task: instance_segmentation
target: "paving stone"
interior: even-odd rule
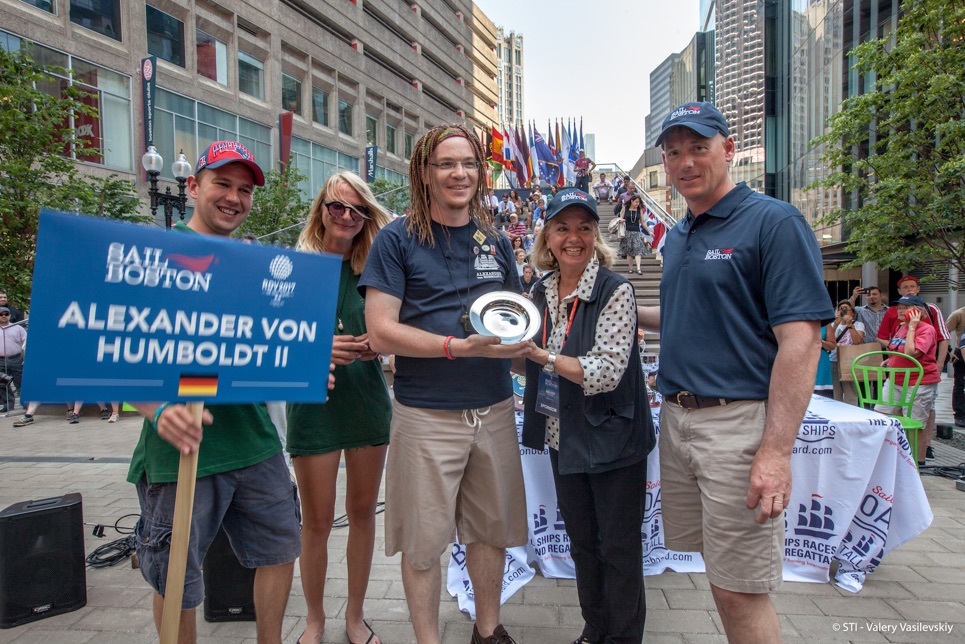
[[[671,610],[654,612],[651,616],[648,612],[646,631],[654,633],[716,633],[720,632],[711,617],[709,611],[693,610]]]
[[[92,610],[71,626],[71,628],[96,630],[101,631],[139,632],[147,626],[154,629],[154,620],[152,611],[141,609],[100,608]]]
[[[511,636],[517,641],[517,644],[559,644],[563,642],[571,642],[577,639],[581,632],[579,627],[524,626],[526,627],[513,628],[509,631]],[[646,639],[647,643],[650,644],[651,641],[648,635]],[[458,644],[465,644],[464,641]]]
[[[901,586],[905,587],[914,598],[921,600],[929,600],[952,601],[961,603],[965,603],[965,583],[930,583],[932,582],[921,583],[901,582]]]
[[[944,566],[920,566],[916,568],[916,572],[926,580],[931,582],[946,583],[963,583],[963,571],[960,567]]]
[[[663,589],[663,595],[665,596],[668,607],[672,610],[677,609],[715,611],[716,607],[710,590],[670,589]]]
[[[21,644],[85,644],[99,637],[99,632],[92,630],[70,630],[48,629],[38,627],[32,630],[21,631],[22,626],[8,631],[0,632],[0,643]]]
[[[816,596],[829,596],[827,597],[839,596],[833,584],[829,582],[814,583],[804,582],[784,582],[780,588],[775,594],[786,594]]]
[[[555,586],[532,587],[529,584],[516,594],[523,597],[523,604],[532,605],[554,605],[579,606],[579,598],[575,588],[566,588]]]
[[[727,644],[727,637],[723,634],[684,634],[682,637],[685,644]],[[648,644],[649,644],[649,637],[647,640]]]
[[[828,598],[820,597],[812,599],[816,606],[826,615],[840,617],[862,617],[897,618],[901,616],[886,601],[878,598],[853,597]]]
[[[935,600],[929,601],[913,600],[888,601],[899,614],[900,617],[911,621],[932,622],[955,621],[965,621],[965,611],[962,603],[956,602]],[[965,631],[962,636],[965,637]]]
[[[664,589],[673,588],[694,589],[695,586],[689,575],[667,571],[659,575],[654,575],[645,577],[645,583],[648,587]]]
[[[893,565],[883,564],[867,577],[865,588],[872,580],[876,583],[880,582],[901,581],[925,581],[925,578],[914,567],[902,565]]]
[[[771,593],[771,599],[779,616],[792,615],[790,614],[803,615],[819,615],[823,614],[811,598],[807,596],[778,593]]]

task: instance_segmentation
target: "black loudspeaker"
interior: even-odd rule
[[[86,605],[86,587],[85,546],[83,528],[82,499],[80,493],[71,493],[60,497],[17,503],[0,512],[0,628],[10,628],[48,617],[76,610]]]
[[[253,587],[256,570],[247,568],[241,565],[232,549],[224,529],[220,528],[203,561],[202,568],[205,591],[203,610],[205,620],[209,622],[240,621],[255,621],[255,611],[253,593]]]

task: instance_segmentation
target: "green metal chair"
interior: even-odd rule
[[[851,369],[858,396],[859,406],[872,405],[883,405],[901,407],[902,415],[891,415],[899,420],[905,432],[916,462],[918,461],[918,435],[924,424],[911,417],[915,396],[923,374],[923,369],[919,361],[902,353],[891,351],[875,351],[860,355],[852,362]],[[882,362],[892,356],[899,356],[912,363],[909,367],[882,366]],[[900,376],[902,384],[896,383]],[[878,387],[872,386],[877,382]]]

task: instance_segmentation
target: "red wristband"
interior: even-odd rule
[[[446,358],[451,361],[456,359],[450,352],[450,343],[456,336],[447,336],[444,342],[444,353]]]

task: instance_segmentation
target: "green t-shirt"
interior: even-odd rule
[[[206,405],[214,419],[213,425],[204,425],[202,442],[198,454],[197,478],[250,466],[268,459],[281,451],[281,442],[264,404]],[[146,474],[149,483],[177,482],[180,454],[173,446],[158,436],[157,432],[150,420],[144,420],[139,440],[133,454],[127,480],[135,484]]]
[[[279,453],[282,449],[280,440],[263,403],[256,404],[206,405],[214,419],[213,425],[204,426],[202,441],[198,457],[198,478],[257,464]],[[149,420],[144,420],[141,435],[133,453],[127,481],[136,484],[145,474],[149,483],[177,482],[180,454],[173,446],[159,437],[155,428]],[[175,227],[176,231],[195,233],[180,221]]]

